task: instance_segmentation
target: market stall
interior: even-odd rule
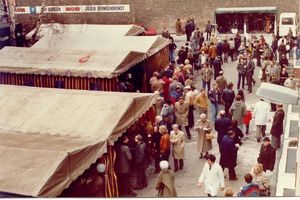
[[[6,47],[0,51],[0,57],[1,61],[0,66],[0,84],[19,85],[52,88],[79,89],[86,90],[119,91],[119,80],[118,78],[136,65],[140,63],[146,58],[144,53],[124,51],[106,51],[84,50],[45,49]]]
[[[11,86],[1,85],[0,90],[1,99],[0,104],[0,111],[3,115],[0,119],[0,178],[0,192],[37,197],[55,197],[59,195],[99,158],[106,166],[105,177],[105,197],[118,197],[117,182],[113,167],[115,155],[112,145],[121,135],[151,109],[156,100],[156,95],[150,94],[97,92],[74,90],[61,90],[55,89]]]
[[[24,48],[6,47],[0,51],[0,57],[1,61],[0,66],[0,84],[22,85],[40,87],[92,90],[113,91],[120,91],[120,84],[128,74],[131,74],[132,82],[136,89],[142,92],[151,92],[147,88],[150,78],[154,71],[159,71],[168,65],[168,56],[169,52],[168,45],[168,40],[157,37],[124,37],[118,41],[110,45],[103,42],[100,49],[92,46],[96,41],[91,41],[87,48],[82,47],[72,40],[61,39],[53,43],[58,45],[48,46],[37,43],[38,47]],[[119,43],[124,43],[128,44],[126,48],[119,48]],[[85,44],[89,44],[88,39]],[[74,46],[68,44],[75,43]]]

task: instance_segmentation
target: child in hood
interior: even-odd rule
[[[250,122],[252,119],[252,113],[250,105],[247,106],[246,114],[244,118],[244,123],[246,127],[246,135],[250,134],[249,133],[249,128]]]

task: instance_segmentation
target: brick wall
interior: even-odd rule
[[[299,13],[299,6],[297,0],[230,0],[162,0],[134,0],[135,8],[135,22],[143,22],[147,26],[151,26],[156,27],[158,31],[162,31],[163,27],[167,27],[170,31],[174,31],[175,22],[177,18],[181,18],[186,19],[190,17],[194,17],[198,26],[204,30],[204,26],[208,19],[214,22],[214,12],[217,8],[224,7],[255,7],[272,6],[276,6],[278,10],[278,13],[285,12],[295,12]]]
[[[282,12],[297,12],[299,15],[299,9],[298,0],[75,0],[47,0],[53,5],[83,5],[96,4],[94,5],[103,4],[129,4],[131,13],[106,13],[72,14],[47,14],[46,21],[52,21],[62,23],[80,23],[119,24],[140,23],[145,25],[148,27],[155,27],[160,32],[166,26],[170,31],[174,31],[175,22],[178,17],[182,18],[186,20],[189,17],[194,17],[198,26],[203,29],[204,25],[208,19],[214,21],[214,10],[221,7],[248,7],[277,6],[279,15]],[[36,15],[18,15],[17,20],[31,26],[36,22]],[[40,0],[19,0],[18,6],[39,5]]]

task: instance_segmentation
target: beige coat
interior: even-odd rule
[[[203,123],[200,119],[196,122],[195,126],[195,130],[198,131],[198,139],[197,144],[198,152],[203,153],[203,152],[207,152],[211,150],[212,150],[212,140],[207,140],[205,135],[206,135],[204,128],[206,128],[212,131],[211,121],[207,120]]]
[[[170,170],[162,170],[159,174],[156,180],[156,189],[159,190],[160,190],[161,187],[161,193],[160,191],[158,197],[177,197],[177,194],[175,186],[175,178],[174,173]]]
[[[174,159],[182,159],[184,158],[184,154],[185,138],[184,133],[182,131],[178,131],[177,134],[173,131],[171,131],[170,136],[170,141],[172,144],[172,155]]]
[[[183,125],[181,126],[188,126],[188,118],[189,104],[186,102],[184,102],[181,106],[178,101],[177,103],[176,101],[175,106],[175,110],[174,110],[176,117],[176,122],[179,126]]]

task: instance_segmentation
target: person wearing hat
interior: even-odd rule
[[[198,187],[202,188],[203,183],[205,187],[205,191],[209,197],[218,195],[219,191],[223,191],[225,186],[224,175],[223,171],[220,165],[215,162],[216,161],[216,157],[214,155],[210,154],[207,157],[207,161],[204,166],[201,174],[198,180]]]
[[[274,115],[273,121],[270,133],[271,133],[272,137],[272,147],[276,150],[280,148],[281,144],[281,136],[283,133],[283,125],[285,114],[284,110],[283,109],[283,105],[281,104],[277,104],[276,109],[277,107],[277,110]]]
[[[244,122],[244,124],[246,128],[246,135],[247,135],[249,134],[250,122],[252,120],[252,116],[251,107],[252,106],[248,105],[246,107],[246,115],[245,115],[243,120]]]
[[[177,123],[179,127],[184,126],[187,134],[188,138],[191,139],[191,136],[189,128],[188,114],[189,112],[189,106],[188,102],[185,102],[184,97],[180,96],[178,102],[176,102],[174,106],[174,110],[176,118],[176,125]]]
[[[270,171],[272,172],[274,168],[276,156],[276,153],[275,149],[271,146],[269,137],[265,137],[263,140],[263,144],[261,146],[259,156],[257,160],[258,162],[259,163],[263,165],[263,171],[268,172],[266,171],[270,172]]]
[[[156,185],[155,187],[157,191],[158,189],[158,197],[177,197],[177,194],[175,186],[175,176],[172,170],[169,169],[169,165],[168,161],[162,160],[159,165],[161,170],[156,179]]]

